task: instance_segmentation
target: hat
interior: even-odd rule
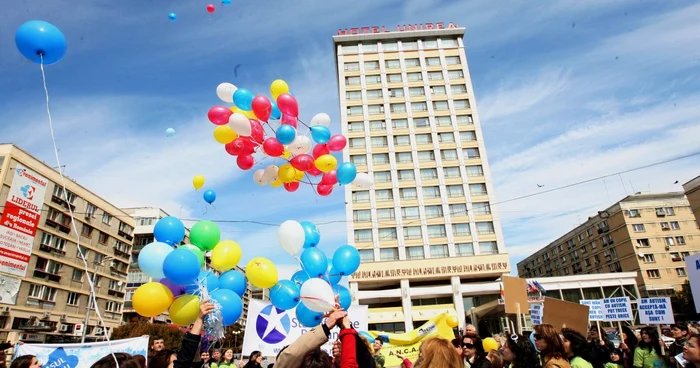
[[[689,332],[688,327],[686,323],[675,323],[677,324],[672,324],[670,325],[671,329],[677,328],[682,331]]]

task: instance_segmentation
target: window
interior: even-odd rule
[[[410,87],[409,90],[409,96],[414,96],[412,97],[419,96],[423,96],[425,95],[425,91],[424,87]]]
[[[444,217],[444,214],[443,209],[441,205],[432,205],[430,206],[425,206],[424,209],[426,217],[430,219],[431,218],[439,218]]]
[[[105,310],[109,312],[119,313],[121,310],[122,304],[117,302],[111,301],[107,301],[105,305]]]
[[[439,198],[440,196],[440,191],[439,187],[435,186],[431,186],[429,187],[423,187],[422,191],[423,197],[428,199],[433,198]]]
[[[408,135],[397,135],[399,136],[394,136],[394,145],[399,146],[406,146],[411,144],[410,141],[410,139]]]
[[[352,132],[357,132],[364,131],[364,123],[362,122],[353,122],[349,123],[349,131]]]
[[[460,177],[460,171],[459,167],[446,167],[444,168],[443,169],[443,173],[446,179],[447,178],[456,178]]]
[[[451,149],[447,150],[442,150],[441,153],[441,157],[443,160],[452,161],[457,161],[458,157],[457,150]]]
[[[413,158],[412,157],[412,153],[410,152],[398,152],[400,153],[396,153],[396,157],[397,163],[408,163],[412,162]]]
[[[398,177],[399,181],[411,181],[415,180],[415,175],[414,170],[410,169],[411,170],[398,170]]]
[[[343,54],[355,54],[359,52],[359,49],[357,45],[350,45],[346,46],[342,46],[342,50]]]
[[[669,224],[668,222],[661,222],[660,225],[661,229],[664,230],[668,230],[670,229]]]
[[[633,218],[640,217],[641,215],[639,210],[637,209],[630,209],[628,212],[628,217]]]
[[[670,222],[671,229],[676,230],[680,230],[679,222],[675,221],[671,221],[673,222]]]
[[[474,166],[466,166],[466,172],[468,177],[475,177],[482,176],[484,175],[483,168],[481,165],[476,165]]]
[[[378,231],[378,236],[380,241],[383,240],[396,240],[397,238],[397,234],[396,229],[392,228],[379,228]]]
[[[379,154],[373,154],[372,156],[372,160],[374,164],[389,164],[389,155],[386,153],[383,153]]]
[[[475,159],[480,158],[480,154],[478,148],[466,148],[464,149],[463,150],[463,154],[466,158],[471,159]]]
[[[431,39],[433,40],[424,40],[422,41],[422,45],[424,49],[434,49],[438,47],[437,40],[435,39]]]
[[[398,59],[392,59],[388,60],[385,60],[385,67],[388,69],[398,69],[401,67],[400,62]]]
[[[471,243],[457,243],[459,244],[455,244],[455,249],[457,256],[470,256],[474,255],[473,244]]]
[[[430,88],[431,90],[432,95],[438,96],[439,95],[446,95],[446,87],[444,86],[433,86]]]
[[[72,276],[72,280],[78,281],[82,281],[82,278],[84,274],[84,271],[79,269],[74,269],[73,272]]]
[[[685,268],[677,268],[675,269],[677,276],[682,277],[686,277],[687,275],[685,271]]]
[[[435,119],[437,126],[451,126],[452,124],[451,118],[448,116],[438,116],[440,117],[435,117]]]
[[[421,162],[430,162],[435,161],[435,158],[434,151],[418,151],[417,155],[418,157],[418,161]]]
[[[455,138],[453,133],[449,132],[450,133],[438,133],[438,138],[439,142],[444,143],[453,143],[455,142]]]
[[[420,169],[420,176],[422,180],[436,180],[438,177],[436,168],[427,168],[425,169]]]
[[[380,66],[378,61],[366,61],[365,60],[364,65],[365,70],[378,70]]]
[[[381,209],[376,209],[377,215],[377,220],[382,221],[391,221],[395,220],[395,212],[394,208],[385,208]]]
[[[396,51],[398,50],[398,46],[397,42],[382,42],[382,47],[383,51]]]
[[[79,304],[80,298],[80,294],[72,292],[69,292],[67,297],[67,301],[66,303],[67,305],[78,306]]]
[[[354,76],[350,77],[346,77],[345,80],[345,84],[348,86],[356,85],[360,85],[361,83],[361,77],[359,76]]]
[[[439,66],[441,65],[440,58],[438,57],[428,57],[427,59],[426,57],[426,62],[427,66]]]
[[[424,247],[422,246],[409,246],[411,247],[406,247],[406,258],[410,260],[413,259],[423,259],[425,258]]]
[[[452,85],[451,88],[451,92],[453,95],[466,94],[467,94],[467,89],[465,85]]]
[[[415,112],[427,111],[427,103],[425,102],[412,102],[411,105],[411,109],[414,113]]]
[[[660,272],[656,269],[651,269],[646,271],[647,277],[652,278],[660,278]]]
[[[359,71],[360,69],[359,62],[349,62],[344,64],[344,70],[347,71]]]
[[[665,240],[665,244],[668,246],[673,246],[675,245],[674,238],[672,237],[666,237]]]
[[[365,146],[365,138],[350,138],[350,148],[364,148]]]
[[[372,240],[372,231],[369,229],[362,229],[360,230],[355,230],[354,233],[354,238],[355,242],[371,242]]]
[[[360,203],[369,202],[370,200],[370,196],[368,191],[357,191],[352,193],[352,199],[353,203]]]
[[[650,244],[649,239],[637,239],[636,241],[637,247],[650,247]],[[596,243],[591,243],[594,244]]]
[[[494,234],[495,232],[494,226],[492,222],[477,222],[476,225],[478,234],[483,235]]]
[[[375,44],[362,44],[362,47],[363,53],[374,53],[378,52],[378,46],[375,42]]]
[[[460,57],[458,56],[448,56],[444,58],[447,65],[455,65],[460,64]]]
[[[85,217],[94,217],[95,212],[96,210],[96,206],[88,202],[86,206],[85,215]]]
[[[430,257],[433,258],[444,258],[449,257],[448,246],[446,245],[431,245],[429,246],[430,252]]]
[[[481,254],[498,254],[498,252],[497,243],[493,241],[488,241],[484,242],[479,242],[479,249]]]
[[[383,105],[378,104],[376,105],[369,105],[367,106],[368,110],[368,114],[374,115],[383,113],[384,107]]]
[[[377,75],[369,75],[365,76],[365,82],[367,85],[380,84],[381,84],[381,76]]]
[[[390,104],[390,111],[393,113],[405,113],[406,111],[406,107],[405,103],[392,103],[394,104]]]
[[[404,227],[404,238],[405,240],[418,239],[422,238],[422,234],[421,227],[419,226],[407,226],[409,227]]]
[[[415,118],[413,119],[414,127],[419,128],[425,128],[430,126],[429,119],[426,117],[422,117],[420,118]],[[412,106],[413,108],[413,103]]]
[[[390,97],[394,98],[397,97],[403,97],[405,96],[404,89],[402,88],[391,88],[393,89],[389,89],[389,93]]]
[[[491,214],[490,204],[487,202],[474,202],[472,206],[472,210],[475,215],[487,215]]]
[[[56,289],[51,287],[33,284],[30,284],[28,295],[29,298],[39,299],[42,300],[54,302],[57,293]]]
[[[428,80],[443,80],[443,73],[440,71],[430,71],[432,72],[428,72]]]
[[[374,262],[374,251],[371,249],[361,249],[359,251],[361,258],[361,262]]]
[[[383,261],[391,261],[398,260],[398,248],[383,248],[381,249],[380,250],[380,260]]]
[[[466,204],[461,203],[459,204],[450,204],[449,207],[449,212],[450,216],[466,216],[467,214],[467,208]]]
[[[674,216],[675,214],[675,212],[673,208],[671,207],[666,207],[665,206],[664,211],[667,216]]]
[[[400,191],[400,198],[403,200],[413,200],[417,199],[417,189],[415,188],[401,188]]]
[[[469,236],[471,235],[471,231],[470,226],[468,223],[458,223],[452,225],[453,234],[456,236]],[[466,216],[466,213],[463,215]]]
[[[441,39],[441,43],[442,47],[458,47],[458,41],[455,39]]]
[[[413,73],[407,73],[407,79],[409,82],[413,82],[420,81],[423,79],[422,74],[423,73],[417,72]]]
[[[106,213],[104,213],[102,217],[102,223],[105,224],[109,225],[112,219],[112,216],[110,214]]]
[[[470,195],[475,196],[483,196],[488,194],[487,191],[486,184],[484,183],[478,183],[474,184],[469,184],[469,187]]]
[[[375,89],[371,90],[368,90],[366,91],[367,99],[370,100],[382,99],[383,94],[381,89]],[[373,106],[377,106],[375,105],[370,105],[370,107]],[[383,104],[378,106],[382,106],[383,108]]]
[[[476,135],[474,131],[464,131],[460,132],[460,139],[463,143],[464,142],[476,141]]]
[[[679,245],[684,245],[686,244],[685,240],[683,236],[677,236],[676,238],[675,236],[676,243]]]
[[[374,172],[373,177],[374,175],[374,181],[378,183],[386,182],[390,182],[391,180],[391,173],[388,171],[381,171],[379,172]]]
[[[408,120],[406,119],[392,119],[392,127],[395,129],[408,129]]]
[[[346,99],[349,100],[361,100],[362,96],[360,91],[346,91]]]
[[[419,208],[417,207],[402,207],[401,210],[402,215],[402,219],[407,220],[412,219],[416,219],[420,218]]]
[[[363,115],[363,111],[362,106],[351,106],[346,108],[346,113],[348,116],[352,116]]]
[[[452,198],[455,197],[464,197],[464,189],[463,185],[459,184],[460,185],[447,185],[446,188],[448,197]]]
[[[376,131],[385,130],[386,128],[386,123],[383,121],[370,121],[370,131]]]
[[[470,107],[469,100],[454,100],[454,105],[455,109],[469,109]]]
[[[644,263],[654,263],[656,262],[654,254],[644,254],[643,259]]]
[[[416,136],[415,134],[416,143],[419,144],[431,144],[433,143],[431,134],[417,134]]]
[[[406,58],[408,59],[404,59],[405,66],[408,67],[419,67],[420,65],[420,60],[417,58]]]
[[[462,70],[452,70],[448,71],[449,80],[460,79],[464,79],[464,74]]]
[[[436,111],[444,111],[449,110],[449,106],[447,101],[433,101],[433,109]]]
[[[90,238],[92,233],[94,229],[92,226],[86,224],[82,224],[81,236],[83,236],[89,238]]]
[[[401,74],[387,74],[387,79],[388,83],[402,83],[402,79]]]
[[[457,125],[472,125],[473,123],[473,119],[471,115],[460,115],[456,116]]]
[[[417,41],[402,41],[402,50],[417,50],[418,48]]]
[[[644,224],[633,224],[633,228],[634,232],[645,232],[645,228]]]

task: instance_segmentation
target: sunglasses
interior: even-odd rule
[[[463,342],[462,347],[468,349],[472,349],[476,346],[474,344],[468,343],[464,343]]]
[[[540,334],[536,333],[534,335],[533,333],[533,338],[536,340],[541,340],[542,338],[542,336]]]

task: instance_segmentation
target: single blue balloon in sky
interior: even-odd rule
[[[337,249],[334,253],[332,261],[333,269],[340,273],[342,277],[343,276],[348,276],[355,272],[359,268],[361,261],[361,257],[357,249],[350,245],[343,245]]]
[[[158,280],[165,278],[163,271],[163,265],[166,258],[174,249],[168,244],[160,242],[154,242],[145,246],[138,255],[138,264],[140,269],[149,276]]]
[[[185,228],[183,223],[177,218],[170,215],[159,220],[154,227],[154,235],[156,240],[173,246],[180,244],[185,236]]]
[[[203,198],[207,203],[212,204],[216,199],[216,193],[212,190],[208,190],[204,192],[203,197]]]
[[[238,88],[234,93],[233,97],[235,106],[242,110],[247,111],[252,110],[252,102],[254,98],[253,93],[247,89],[243,88]]]
[[[336,169],[336,177],[339,184],[346,185],[352,183],[355,179],[357,175],[357,170],[354,164],[350,162],[342,162]]]
[[[285,124],[279,126],[276,132],[276,137],[279,142],[284,145],[289,144],[293,142],[296,136],[296,130],[291,125]]]
[[[173,128],[170,128],[166,129],[166,135],[167,137],[171,137],[175,135],[175,130]]]
[[[50,23],[44,21],[32,20],[23,24],[17,29],[15,37],[16,46],[21,54],[27,59],[35,63],[52,64],[58,62],[65,54],[67,46],[65,37],[59,29]]]
[[[175,21],[177,19],[177,15],[174,13],[170,13],[169,12],[168,17],[171,21]]]
[[[299,224],[301,224],[305,234],[305,239],[304,248],[315,247],[319,244],[320,240],[320,233],[316,226],[312,223],[308,221],[304,221]]]
[[[226,6],[231,4],[231,0],[222,0],[222,5],[225,5]]]

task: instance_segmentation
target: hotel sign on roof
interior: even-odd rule
[[[429,23],[397,25],[395,30],[388,29],[384,26],[367,26],[355,28],[338,29],[338,35],[353,35],[379,33],[399,32],[414,31],[429,30],[442,29],[455,29],[459,27],[450,21],[446,26],[444,22],[439,22],[437,23]]]

